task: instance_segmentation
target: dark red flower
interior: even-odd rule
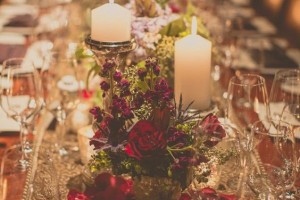
[[[114,176],[109,173],[100,173],[95,179],[94,185],[86,189],[85,194],[92,200],[123,200],[127,200],[132,199],[133,194],[132,193],[132,182],[131,180],[127,180],[121,177]]]
[[[126,119],[130,119],[134,118],[134,115],[132,111],[130,110],[132,109],[127,108],[129,109],[124,109],[122,112],[122,116]]]
[[[232,194],[225,194],[221,193],[219,194],[220,200],[237,200],[238,199],[236,195]]]
[[[200,190],[200,195],[202,199],[207,200],[219,200],[219,198],[217,192],[213,189],[209,187],[207,187]]]
[[[128,80],[124,79],[122,79],[119,84],[122,89],[126,89],[129,88],[130,84],[130,82]]]
[[[138,69],[138,73],[137,71],[139,77],[141,81],[144,81],[144,79],[147,75],[147,71],[142,69]]]
[[[155,58],[147,58],[145,62],[146,62],[145,65],[146,68],[148,69],[157,65],[157,59]]]
[[[188,194],[186,193],[182,193],[180,199],[178,200],[192,200],[192,197]]]
[[[91,111],[88,111],[93,115],[94,119],[98,122],[101,122],[103,119],[103,111],[99,108],[101,107],[97,106],[95,107],[89,110]]]
[[[186,146],[187,143],[189,138],[187,134],[182,131],[175,129],[177,128],[171,127],[170,127],[168,131],[168,136],[167,141],[169,146],[173,146],[176,145],[176,147],[181,148],[181,147]]]
[[[118,82],[121,81],[122,77],[122,73],[117,71],[116,71],[113,76],[113,79]]]
[[[92,147],[92,145],[94,146],[94,150],[99,149],[100,149],[105,145],[107,144],[108,140],[107,136],[105,136],[105,133],[104,135],[100,129],[98,130],[94,133],[93,139],[92,137],[90,141],[91,142],[89,142]]]
[[[176,159],[174,163],[172,165],[173,170],[180,170],[185,169],[189,166],[193,166],[196,162],[195,158],[194,160],[193,158],[193,154],[190,152],[188,152],[182,155],[179,155],[179,156],[175,154]]]
[[[129,133],[129,136],[128,143],[125,147],[125,152],[131,157],[133,157],[139,160],[156,156],[161,154],[164,153],[166,146],[166,141],[164,137],[164,132],[159,130],[155,127],[151,121],[144,120],[140,120],[142,121],[137,122],[134,126]]]
[[[169,87],[167,81],[165,79],[161,79],[156,83],[155,88],[155,90],[158,91],[164,92],[169,90]]]
[[[101,89],[104,91],[108,91],[110,88],[109,82],[108,84],[106,81],[102,81],[100,84]]]
[[[68,192],[67,199],[68,200],[89,200],[89,198],[83,193],[79,192],[75,190],[71,190]]]
[[[157,65],[153,67],[153,72],[157,77],[159,75],[160,71],[160,67]]]
[[[114,116],[118,114],[120,112],[125,119],[130,119],[134,117],[132,112],[130,108],[130,107],[125,99],[121,97],[115,96],[114,95],[113,100],[111,107],[111,111]]]
[[[203,134],[205,134],[209,139],[204,143],[208,146],[215,146],[220,140],[226,136],[225,130],[222,126],[218,119],[218,117],[212,114],[209,114],[201,121],[200,126]]]
[[[139,91],[136,95],[136,97],[134,99],[133,104],[134,108],[140,108],[143,104],[145,99],[143,94],[140,92]]]
[[[104,64],[103,65],[103,70],[106,71],[110,70],[111,69],[116,66],[116,64],[114,60],[112,59],[106,59]]]

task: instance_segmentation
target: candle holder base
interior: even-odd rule
[[[94,54],[97,58],[98,59],[102,57],[109,58],[117,58],[122,59],[126,56],[127,56],[129,52],[130,52],[136,48],[137,44],[135,41],[135,39],[129,40],[131,41],[117,42],[104,42],[93,40],[89,34],[85,39],[85,43],[88,47]]]

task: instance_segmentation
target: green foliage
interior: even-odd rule
[[[92,154],[92,159],[90,161],[89,166],[91,170],[92,173],[94,173],[102,169],[106,169],[110,167],[111,167],[111,159],[108,154],[104,151],[99,151],[99,152],[93,155]]]
[[[159,33],[160,34],[163,36],[170,36],[179,37],[180,35],[180,33],[185,32],[187,27],[186,28],[185,17],[180,17],[180,18],[171,22],[166,26],[161,29]]]
[[[157,11],[156,4],[155,0],[135,0],[135,4],[136,8],[137,16],[150,17],[150,18],[158,16],[157,15]]]

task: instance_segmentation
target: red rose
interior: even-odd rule
[[[236,195],[232,194],[225,194],[219,193],[219,194],[213,189],[209,187],[205,187],[207,188],[202,188],[200,191],[200,195],[202,199],[217,200],[236,200],[238,199]]]
[[[205,135],[209,137],[209,139],[204,143],[208,146],[212,146],[216,145],[219,141],[221,139],[225,137],[226,135],[225,130],[222,126],[218,119],[218,117],[212,114],[209,114],[201,121],[200,126],[202,131]]]
[[[140,160],[144,158],[154,157],[155,156],[163,153],[166,147],[166,140],[164,137],[164,132],[159,130],[155,127],[151,121],[144,120],[140,120],[142,121],[137,122],[131,130],[129,134],[128,144],[126,145],[125,150],[128,155],[137,159]]]
[[[132,186],[132,182],[131,180],[127,180],[121,177],[114,176],[109,173],[100,173],[95,179],[94,185],[93,186],[86,189],[85,194],[92,200],[114,200],[112,199],[119,200],[131,200],[133,197]],[[78,199],[73,199],[76,200]]]
[[[180,199],[178,200],[192,200],[192,197],[188,194],[186,193],[182,193]]]
[[[237,200],[238,199],[236,195],[232,194],[219,194],[220,200]]]
[[[67,196],[67,200],[88,200],[89,198],[83,193],[79,192],[75,190],[70,190]]]

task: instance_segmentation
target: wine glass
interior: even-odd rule
[[[240,139],[242,148],[244,152],[243,160],[242,163],[243,163],[242,167],[245,168],[245,173],[248,169],[247,168],[252,165],[252,144],[253,136],[251,132],[251,125],[255,122],[260,119],[265,119],[269,118],[269,104],[265,80],[263,77],[255,74],[243,74],[234,76],[230,79],[228,89],[226,119],[228,123],[233,123],[242,134]]]
[[[273,82],[270,95],[270,106],[272,117],[279,119],[284,118],[287,120],[296,128],[300,125],[300,70],[296,69],[289,69],[285,70],[281,70],[276,73]]]
[[[68,153],[64,145],[64,139],[66,130],[65,127],[65,123],[66,119],[73,109],[75,109],[77,105],[80,101],[80,83],[77,78],[76,69],[77,64],[75,60],[71,57],[65,57],[57,53],[53,53],[50,60],[49,67],[44,69],[42,72],[42,76],[44,80],[44,88],[46,88],[44,95],[46,105],[46,109],[52,113],[58,121],[59,125],[59,129],[57,137],[57,144],[59,155],[63,156],[68,154]]]
[[[6,114],[10,117],[17,121],[21,125],[20,134],[21,150],[22,156],[19,161],[19,167],[25,170],[28,164],[26,157],[31,150],[27,137],[29,133],[28,127],[31,126],[36,116],[40,110],[42,104],[41,87],[41,81],[38,73],[31,62],[27,62],[27,61],[21,58],[12,58],[4,61],[3,67],[1,71],[1,78],[0,82],[1,92],[1,105]]]
[[[295,181],[296,176],[296,165],[295,146],[295,142],[291,125],[288,123],[283,121],[270,119],[268,120],[261,120],[254,123],[252,127],[253,136],[255,141],[253,147],[257,154],[257,162],[252,167],[251,171],[249,175],[249,182],[256,190],[260,191],[263,186],[267,187],[271,193],[266,195],[272,196],[277,199],[285,199],[287,191],[291,190]]]
[[[241,131],[246,130],[250,133],[251,125],[259,119],[265,119],[269,118],[270,113],[268,96],[266,87],[265,80],[262,76],[254,74],[240,74],[242,75],[237,75],[231,78],[229,84],[228,88],[227,105],[227,113],[226,119],[230,122],[236,125]]]
[[[298,170],[300,173],[300,160],[299,162],[300,156],[300,69],[287,69],[285,70],[281,70],[276,73],[273,82],[270,95],[270,106],[271,114],[272,118],[284,120],[289,122],[293,127],[296,144],[297,148],[296,149],[296,153],[298,160]],[[296,183],[296,187],[300,188],[300,179],[298,175],[298,180]]]

